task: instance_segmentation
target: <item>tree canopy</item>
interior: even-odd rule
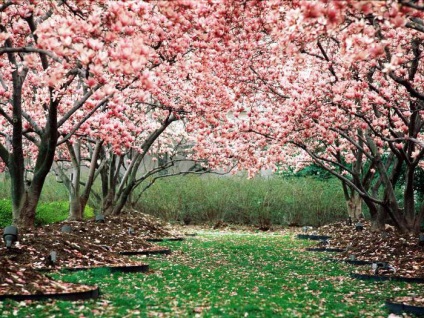
[[[313,162],[341,180],[348,202],[359,196],[367,205],[377,227],[389,216],[400,230],[417,231],[424,215],[424,204],[416,199],[416,171],[424,166],[423,115],[424,96],[423,87],[424,4],[422,0],[360,1],[187,1],[38,1],[3,1],[1,6],[0,39],[1,86],[0,91],[0,159],[12,178],[13,207],[16,222],[33,213],[46,176],[61,144],[83,139],[101,140],[117,155],[125,155],[130,149],[145,154],[161,135],[170,144],[183,133],[191,143],[195,159],[207,160],[209,167],[235,166],[253,175],[261,169],[286,166],[300,168]],[[27,158],[34,158],[32,184],[24,183]],[[395,189],[403,179],[403,199],[396,198]],[[181,121],[179,129],[169,127],[173,121]]]

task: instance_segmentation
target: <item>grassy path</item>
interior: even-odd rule
[[[424,285],[389,282],[367,282],[350,279],[349,272],[355,269],[347,265],[329,262],[321,260],[327,255],[301,251],[309,243],[296,240],[291,236],[264,234],[228,234],[205,232],[194,238],[190,238],[183,242],[168,242],[162,244],[173,248],[174,254],[167,258],[160,256],[146,259],[154,272],[147,274],[129,274],[111,273],[105,270],[96,270],[56,275],[65,281],[99,285],[102,293],[101,299],[83,302],[35,302],[30,304],[23,302],[0,302],[0,311],[4,317],[12,316],[23,317],[92,317],[96,316],[111,317],[307,317],[387,317],[388,313],[384,310],[384,302],[387,297],[414,294],[424,294]]]

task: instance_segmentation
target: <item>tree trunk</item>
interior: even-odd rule
[[[74,196],[70,198],[70,203],[69,201],[70,206],[68,220],[75,221],[82,221],[83,219],[83,211],[79,197],[75,196]]]
[[[388,218],[387,210],[384,208],[380,206],[379,206],[377,210],[377,214],[375,214],[375,216],[371,218],[371,231],[378,232],[384,231],[385,229],[385,225]]]
[[[20,179],[16,174],[12,175],[11,176],[15,183],[24,182],[24,192],[14,192],[14,188],[12,185],[13,223],[17,226],[23,228],[30,228],[34,227],[36,208],[39,201],[44,183],[53,161],[55,147],[51,147],[49,139],[52,138],[47,135],[44,140],[39,148],[39,153],[34,171],[33,181]]]
[[[121,194],[114,206],[113,209],[112,214],[115,215],[120,215],[132,192],[134,188],[135,187],[131,184],[132,185],[127,185],[127,186]]]
[[[79,202],[80,200],[80,205],[81,209],[82,219],[84,216],[84,212],[88,202],[88,197],[82,196],[81,195]]]
[[[102,209],[101,210],[104,215],[108,215],[112,214],[113,210],[114,200],[115,194],[113,190],[110,190],[107,194],[103,199],[102,205]]]
[[[362,218],[362,200],[358,193],[357,192],[353,192],[349,199],[346,203],[347,203],[347,207],[349,218],[350,216],[352,220],[358,220],[361,216]]]
[[[91,192],[95,179],[95,174],[97,166],[97,161],[99,158],[101,152],[103,141],[97,141],[96,144],[95,148],[92,154],[91,162],[88,177],[86,183],[85,188],[79,200],[81,213],[81,217],[83,218],[83,214],[85,210],[85,208],[88,202]],[[102,169],[102,167],[99,168]]]
[[[404,215],[407,225],[411,230],[415,230],[414,228],[415,224],[415,220],[418,216],[415,210],[415,202],[414,183],[414,179],[415,165],[407,165],[405,176],[405,181],[403,197],[404,199]]]
[[[22,114],[22,86],[26,74],[22,76],[16,69],[12,74],[13,78],[13,93],[12,97],[13,115],[14,120],[13,125],[13,134],[11,144],[12,150],[7,157],[7,165],[11,179],[11,193],[13,217],[13,223],[18,226],[22,226],[29,223],[32,215],[28,215],[28,218],[24,217],[28,212],[26,210],[32,206],[25,184],[24,176],[25,168],[23,148],[23,137]],[[16,65],[15,55],[9,54],[9,60]],[[31,213],[35,214],[35,209]]]
[[[24,194],[21,200],[21,205],[19,209],[13,210],[13,224],[19,228],[31,228],[34,226],[35,220],[36,209],[39,199],[39,195],[28,189]]]

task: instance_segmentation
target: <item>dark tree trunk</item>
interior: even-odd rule
[[[115,194],[113,190],[110,190],[106,196],[106,197],[103,198],[102,207],[102,212],[104,215],[108,215],[112,214],[113,209],[114,201]]]
[[[13,98],[12,102],[13,114],[13,124],[12,151],[8,158],[8,166],[11,179],[11,185],[13,216],[13,221],[15,225],[26,228],[34,226],[36,209],[46,177],[49,172],[52,165],[56,147],[57,135],[57,105],[58,101],[51,100],[47,116],[47,120],[44,132],[40,136],[40,143],[32,180],[24,180],[25,165],[23,152],[22,105],[22,87],[26,74],[25,69],[20,75],[16,69],[12,74],[13,78]],[[14,56],[10,56],[11,62],[15,64]]]
[[[123,209],[128,201],[132,192],[134,188],[134,185],[127,185],[126,187],[120,196],[113,208],[112,214],[115,215],[119,215],[121,214]]]

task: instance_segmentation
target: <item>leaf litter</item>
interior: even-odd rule
[[[153,251],[163,249],[163,247],[151,244],[144,239],[151,237],[171,237],[179,234],[152,217],[133,212],[117,217],[106,217],[104,223],[99,223],[94,220],[79,222],[64,222],[52,224],[25,231],[19,232],[19,239],[12,248],[7,249],[4,245],[0,246],[0,295],[24,295],[81,292],[92,290],[93,286],[67,283],[56,281],[44,274],[39,270],[54,270],[82,268],[112,267],[121,266],[138,266],[146,264],[139,260],[133,260],[125,256],[118,255],[122,251]],[[71,225],[71,233],[60,231],[64,225]]]

